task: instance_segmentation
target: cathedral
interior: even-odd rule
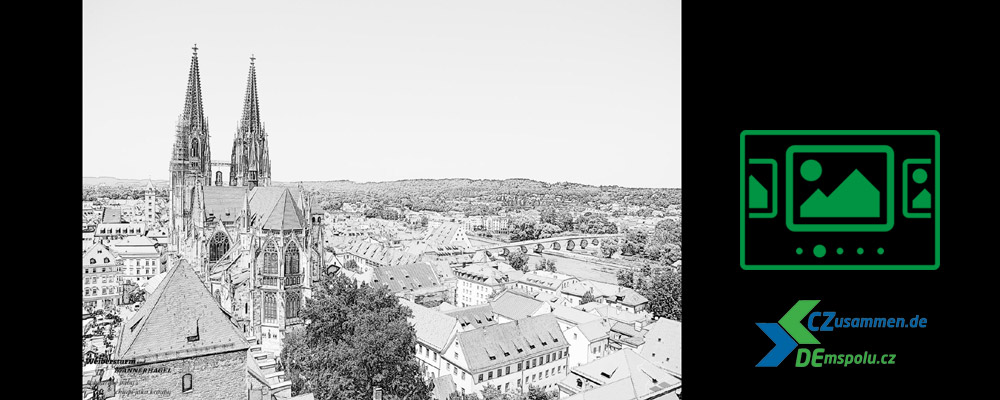
[[[265,351],[280,352],[283,333],[302,325],[299,310],[322,269],[323,245],[321,213],[312,213],[310,198],[301,187],[272,187],[267,135],[260,115],[254,58],[251,59],[242,115],[235,133],[230,162],[211,161],[209,125],[203,109],[197,51],[195,45],[190,68],[184,108],[177,125],[170,167],[170,250],[190,265],[218,302],[249,338],[255,339]]]

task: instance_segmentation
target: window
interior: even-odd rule
[[[90,296],[90,290],[91,289],[87,288],[85,290],[85,296]]]
[[[264,274],[274,275],[278,275],[279,272],[278,267],[278,252],[275,246],[273,241],[269,241],[265,248],[263,262],[264,262],[263,269]]]
[[[479,374],[478,378],[478,382],[482,382],[483,380],[483,374]]]
[[[533,367],[537,366],[537,359],[532,359],[531,362],[531,368],[535,368]]]
[[[264,322],[273,322],[277,319],[276,312],[276,301],[274,293],[266,293],[264,299]]]
[[[503,376],[502,375],[502,369],[498,369],[497,372],[497,377]]]
[[[510,374],[510,366],[507,366],[505,369],[505,375],[508,374]]]
[[[105,257],[103,260],[103,262],[107,264],[107,263],[111,263],[110,262],[109,258]]]
[[[509,382],[507,382],[504,387],[504,391],[508,391],[509,389]]]
[[[437,353],[432,353],[433,355],[433,361],[437,361]]]
[[[522,364],[520,361],[517,365],[517,371],[521,371],[522,369]]]
[[[299,260],[300,256],[298,246],[293,242],[289,242],[289,244],[285,251],[285,275],[292,275],[299,274],[300,264]]]
[[[465,376],[466,378],[466,374],[463,370],[461,374],[461,378],[464,382]]]
[[[230,246],[229,240],[226,234],[218,230],[213,236],[209,246],[209,262],[217,262],[229,250]]]
[[[548,378],[549,376],[550,371],[548,370],[546,370],[545,373],[545,378]]]
[[[493,379],[493,372],[491,371],[488,372],[487,380]]]
[[[189,373],[182,376],[182,393],[188,393],[192,391],[193,391],[193,379],[192,375]]]
[[[517,381],[517,386],[521,386],[521,380],[520,377]]]
[[[89,262],[91,264],[95,264],[97,263],[96,259],[92,258],[91,258]]]
[[[300,301],[298,295],[294,293],[289,293],[286,302],[286,318],[298,318],[299,314],[300,305]]]
[[[199,155],[199,142],[197,138],[196,138],[192,140],[191,151],[191,156],[194,157],[198,157]]]
[[[550,354],[546,354],[545,359],[545,363],[549,363],[550,361]]]

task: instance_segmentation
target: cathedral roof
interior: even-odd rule
[[[234,222],[240,214],[244,207],[244,197],[247,191],[245,187],[233,186],[203,186],[205,213],[206,217],[214,217],[225,222]]]
[[[250,209],[252,224],[255,228],[273,230],[283,230],[304,229],[305,223],[304,214],[296,202],[298,189],[279,187],[255,187],[250,193]]]
[[[136,314],[124,323],[116,358],[121,359],[134,359],[139,363],[157,362],[247,349],[249,345],[243,335],[229,319],[186,261],[182,261],[167,272],[163,279]]]

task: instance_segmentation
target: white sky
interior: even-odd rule
[[[192,45],[197,42],[205,112],[210,122],[212,159],[229,161],[232,141],[241,112],[251,53],[255,53],[261,114],[268,133],[274,181],[346,179],[361,182],[418,178],[529,179],[640,187],[681,187],[680,1],[507,0],[501,1],[440,0],[380,1],[166,1],[154,2],[89,0],[84,3],[83,40],[84,61],[83,176],[166,179],[177,117],[182,112]]]

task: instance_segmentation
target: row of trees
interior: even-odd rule
[[[607,220],[606,216],[599,213],[587,212],[575,218],[567,210],[557,210],[553,208],[542,209],[540,221],[535,222],[525,217],[519,217],[511,221],[511,229],[510,240],[514,242],[548,238],[569,232],[577,232],[587,234],[611,234],[618,233],[618,227]]]
[[[682,259],[682,235],[681,222],[670,219],[664,219],[657,223],[652,233],[648,233],[642,230],[632,229],[625,232],[624,240],[612,239],[607,239],[602,242],[601,249],[604,256],[609,258],[615,253],[620,251],[623,256],[634,256],[657,263],[670,265],[677,261]]]

